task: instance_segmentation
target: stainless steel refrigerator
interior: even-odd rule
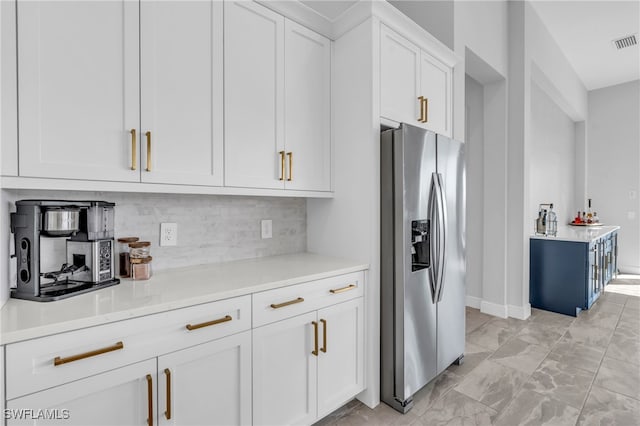
[[[412,407],[414,394],[453,363],[462,363],[465,340],[465,174],[464,144],[446,137],[403,123],[399,129],[383,131],[381,138],[381,400],[404,414]]]

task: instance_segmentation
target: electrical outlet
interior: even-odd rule
[[[262,220],[261,223],[261,238],[263,239],[267,239],[272,238],[272,220]]]
[[[160,230],[160,246],[177,246],[177,231],[178,233],[177,223],[161,223]]]

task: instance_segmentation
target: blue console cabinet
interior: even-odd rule
[[[530,303],[533,308],[542,309],[573,316],[577,316],[581,309],[589,309],[599,296],[604,287],[616,275],[617,259],[617,233],[615,231],[599,238],[589,241],[571,241],[563,240],[530,238]]]

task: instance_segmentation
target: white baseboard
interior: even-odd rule
[[[487,314],[502,318],[508,318],[508,312],[507,305],[502,305],[489,302],[482,300],[480,306],[480,311]]]
[[[477,309],[480,309],[481,305],[482,299],[474,296],[468,296],[468,294],[465,298],[466,306]]]
[[[512,317],[513,318],[524,320],[531,316],[531,306],[528,302],[525,306],[503,305],[485,301],[483,299],[473,296],[467,296],[465,298],[466,306],[478,309],[483,313],[502,318]]]
[[[525,306],[508,305],[508,313],[509,317],[516,318],[516,319],[525,320],[531,316],[531,306],[528,302]]]
[[[633,274],[640,275],[640,267],[636,266],[619,265],[618,268],[621,274]]]

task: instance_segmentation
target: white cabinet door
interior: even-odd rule
[[[223,183],[223,2],[209,0],[205,1],[142,1],[140,37],[141,51],[141,122],[142,182],[221,186]],[[146,139],[148,131],[151,141]]]
[[[424,96],[426,105],[425,118],[426,118],[425,127],[437,133],[451,136],[451,115],[452,111],[451,98],[451,69],[430,55],[423,51],[421,52],[420,85],[420,96]]]
[[[364,326],[363,322],[364,308],[363,297],[347,301],[318,311],[321,337],[321,350],[318,363],[318,417],[323,417],[339,407],[364,389]]]
[[[253,425],[277,425],[310,424],[316,420],[317,396],[317,367],[318,357],[311,352],[315,349],[314,338],[314,326],[311,322],[316,322],[316,311],[253,329]]]
[[[424,126],[420,121],[421,113],[421,106],[418,98],[420,90],[420,49],[382,24],[381,29],[381,51],[380,55],[381,67],[381,116],[388,119],[417,126]]]
[[[287,179],[285,185],[285,189],[331,191],[331,135],[330,102],[331,47],[330,40],[287,19],[285,25],[285,143],[287,154]]]
[[[18,33],[19,169],[20,176],[125,181],[139,181],[139,170],[131,170],[132,160],[137,153],[132,151],[131,130],[139,128],[138,2],[124,0],[97,2],[70,1],[62,2],[20,0],[17,5]]]
[[[158,358],[159,396],[159,424],[172,425],[225,425],[251,425],[251,331],[244,332],[175,352]]]
[[[238,1],[224,3],[225,72],[225,186],[264,188],[284,188],[281,153],[284,149],[284,18],[261,5],[252,2]]]
[[[63,425],[67,426],[118,425],[146,425],[150,409],[154,417],[153,422],[156,423],[156,359],[133,364],[83,379],[8,401],[7,405],[10,419],[6,421],[8,426],[23,425]],[[146,378],[150,376],[151,382]]]

